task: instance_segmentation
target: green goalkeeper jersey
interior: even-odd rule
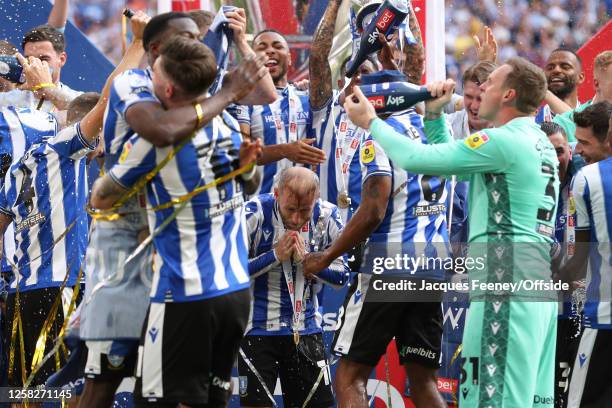
[[[428,145],[418,143],[398,134],[381,120],[374,120],[370,129],[374,138],[398,166],[417,174],[438,175],[455,175],[470,182],[468,206],[469,210],[469,229],[470,257],[487,256],[486,280],[490,282],[517,282],[522,279],[550,279],[550,245],[553,241],[555,216],[559,185],[556,152],[546,136],[539,128],[532,117],[518,117],[498,128],[485,129],[474,134],[463,141],[453,141],[443,116],[439,119],[425,121],[425,132],[428,139]],[[470,278],[484,278],[476,274],[471,274]]]

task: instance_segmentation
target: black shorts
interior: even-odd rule
[[[137,376],[134,397],[138,406],[153,406],[182,403],[191,406],[225,407],[231,393],[231,373],[246,326],[250,307],[250,291],[247,289],[208,299],[188,302],[162,303],[150,303],[140,343],[136,375]]]
[[[339,328],[335,333],[332,349],[335,354],[358,363],[374,367],[385,353],[389,343],[395,336],[401,364],[413,362],[423,366],[436,369],[440,367],[440,357],[443,323],[441,302],[384,302],[368,300],[368,291],[372,292],[371,282],[375,279],[388,279],[379,275],[361,274],[355,277],[339,315]],[[380,292],[375,296],[380,298]]]
[[[612,382],[609,377],[610,367],[610,361],[612,361],[612,329],[600,330],[585,328],[581,337],[576,357],[572,369],[568,395],[568,406],[574,407],[589,408],[612,407]]]
[[[577,352],[580,341],[581,329],[579,319],[565,318],[557,320],[557,342],[555,364],[555,408],[567,408],[567,396],[569,389],[570,376]]]
[[[84,371],[84,376],[90,379],[104,381],[119,380],[125,377],[131,377],[134,375],[138,351],[139,340],[129,339],[117,339],[119,340],[100,341],[94,340],[86,341],[87,351],[87,359]]]
[[[302,407],[308,397],[307,407],[330,407],[334,405],[334,398],[332,393],[330,375],[321,334],[301,335],[297,348],[292,336],[246,336],[241,342],[241,353],[238,361],[240,406],[269,407],[273,405],[268,392],[273,395],[278,376],[280,377],[284,406],[288,408]],[[267,389],[268,393],[261,384],[262,379]],[[249,363],[254,367],[257,373],[252,370]],[[244,357],[248,358],[249,362],[245,361]]]
[[[52,287],[19,292],[20,313],[23,331],[26,378],[31,374],[32,362],[37,341],[41,333],[44,323],[48,316],[56,299],[60,293],[60,287]],[[19,387],[23,386],[19,335],[17,331],[14,345],[14,357],[13,372],[8,374],[8,386]],[[12,327],[15,314],[15,293],[7,296],[5,335],[4,343],[7,356],[10,352]],[[45,347],[45,354],[51,350],[63,324],[64,316],[61,302],[47,336]],[[45,385],[46,379],[56,371],[56,358],[51,358],[39,369],[30,386]],[[64,354],[59,352],[61,366],[65,363]]]

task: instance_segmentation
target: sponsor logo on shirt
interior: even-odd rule
[[[421,347],[413,347],[405,346],[400,350],[399,354],[402,356],[405,356],[409,354],[417,355],[425,358],[435,360],[436,358],[436,353],[430,350],[427,350]]]
[[[490,140],[488,136],[485,133],[481,132],[477,132],[469,137],[465,140],[465,144],[472,149],[477,149]]]
[[[442,213],[446,211],[446,204],[434,204],[432,205],[415,206],[414,211],[414,217],[437,215]]]
[[[534,407],[539,405],[546,406],[551,406],[553,405],[555,401],[553,396],[546,396],[534,395],[533,405]]]
[[[28,229],[32,227],[37,224],[43,223],[46,221],[46,217],[44,214],[40,213],[36,213],[36,214],[30,216],[26,218],[15,226],[15,233],[18,233],[26,229]]]

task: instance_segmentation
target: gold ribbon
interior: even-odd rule
[[[256,163],[252,162],[225,175],[220,177],[205,185],[196,188],[190,192],[157,206],[144,209],[147,211],[157,211],[169,208],[182,203],[205,191],[240,175],[248,172],[252,170],[255,164]],[[87,210],[91,217],[95,220],[114,221],[126,215],[126,214],[111,211],[117,207],[115,203],[110,210],[102,211],[88,207]],[[126,194],[132,193],[133,188],[127,193]]]
[[[19,280],[18,267],[11,263],[11,267],[15,274],[16,278],[15,310],[14,310],[11,334],[11,338],[9,348],[9,360],[8,375],[11,380],[13,375],[15,348],[15,343],[19,333],[21,364],[21,369],[22,383],[25,383],[26,379],[25,352],[23,333],[23,325],[20,311],[19,290]],[[31,264],[34,261],[40,258],[47,252],[55,247],[68,233],[76,224],[77,220],[76,220],[71,223],[61,235],[55,240],[47,251],[43,251],[39,256],[32,259],[26,264],[23,266]],[[64,282],[65,282],[69,273],[67,273]]]
[[[36,347],[32,363],[32,370],[26,381],[24,381],[24,388],[27,388],[34,378],[37,373],[48,359],[44,354],[46,342],[48,335],[57,315],[57,310],[61,303],[62,293],[66,285],[69,272],[68,272],[63,282],[58,295],[52,307],[51,312],[47,318],[40,335],[36,343]],[[63,340],[65,330],[71,315],[75,308],[76,303],[80,290],[80,283],[83,276],[83,267],[84,261],[83,259],[77,278],[77,282],[74,288],[69,306],[55,344],[52,349],[55,355],[56,363],[56,369],[59,370],[60,366],[60,358],[59,351],[62,351],[66,360],[69,355]]]
[[[117,212],[127,201],[129,199],[139,192],[149,181],[153,179],[170,160],[174,158],[179,151],[195,136],[196,132],[193,132],[190,136],[185,139],[179,144],[173,148],[173,150],[148,173],[139,180],[123,195],[118,199],[112,207],[106,210],[95,210],[87,207],[87,211],[94,220],[112,221],[116,220],[125,215]]]
[[[464,344],[460,344],[457,348],[450,361],[449,366],[450,368],[459,356],[462,350]],[[457,389],[452,394],[453,398],[453,402],[455,406],[458,406],[458,402],[457,393],[459,390],[460,385],[459,383],[460,379],[458,382]]]
[[[25,350],[23,332],[20,310],[19,286],[17,281],[17,288],[15,298],[15,302],[11,334],[11,338],[9,350],[9,362],[8,375],[9,379],[13,379],[13,374],[15,350],[15,344],[18,334],[19,336],[21,362],[21,371],[22,383],[25,383],[26,378],[25,355]]]
[[[70,274],[68,270],[65,277],[60,287],[59,293],[55,300],[44,324],[40,334],[37,340],[31,366],[32,371],[28,380],[30,380],[40,368],[41,364],[40,363],[44,355],[45,348],[47,339],[57,315],[60,305],[62,305],[62,293],[66,286]],[[83,273],[83,265],[81,265],[77,278],[77,282],[74,288],[69,309],[73,306],[77,298]],[[56,369],[60,368],[59,354],[56,354]]]

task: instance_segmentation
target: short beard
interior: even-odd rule
[[[278,82],[284,79],[286,79],[287,73],[288,70],[286,68],[281,71],[279,71],[278,75],[277,75],[273,77],[272,76],[273,82],[276,86]]]
[[[568,82],[562,87],[555,90],[551,90],[552,93],[559,98],[563,100],[573,93],[576,89],[576,82],[571,80]]]

